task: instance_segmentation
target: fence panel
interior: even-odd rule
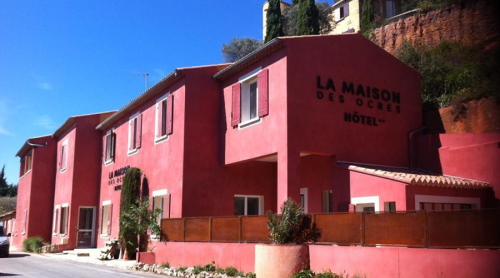
[[[210,241],[210,218],[206,217],[201,218],[185,218],[185,242],[206,242]]]
[[[216,242],[240,242],[240,217],[212,217],[212,226],[211,241]]]
[[[167,236],[166,240],[171,241],[184,241],[184,219],[182,218],[175,218],[169,219],[171,218],[165,218],[167,219],[162,219],[161,224],[161,229],[163,233]]]
[[[241,242],[259,242],[266,243],[270,242],[269,239],[269,232],[267,228],[268,216],[264,215],[260,216],[254,216],[242,217],[242,221],[241,226],[242,227],[241,234]]]
[[[404,213],[374,213],[364,214],[365,245],[374,245],[378,244],[385,245],[425,246],[425,212],[406,212]]]
[[[432,211],[427,213],[428,235],[428,241],[429,247],[491,247],[500,248],[500,210],[495,210],[442,211]]]
[[[341,245],[361,244],[362,226],[362,214],[344,213],[339,213],[337,214],[318,214],[314,215],[314,220],[317,226],[317,228],[321,230],[321,235],[317,243],[333,243]]]

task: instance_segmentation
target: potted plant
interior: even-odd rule
[[[309,268],[309,247],[305,243],[314,241],[319,236],[320,232],[312,223],[311,217],[304,213],[300,205],[289,198],[280,208],[281,214],[277,214],[270,212],[268,214],[269,220],[267,224],[269,231],[272,244],[262,244],[256,245],[255,260],[255,268],[257,277],[290,277],[295,273],[305,268]]]

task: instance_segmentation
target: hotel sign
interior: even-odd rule
[[[127,171],[130,167],[130,165],[126,166],[109,172],[108,186],[109,185],[115,185],[115,190],[119,190],[121,189],[121,185],[123,181],[123,177]]]
[[[383,111],[397,114],[401,113],[401,93],[370,85],[365,85],[348,81],[343,81],[336,84],[333,78],[323,78],[317,75],[316,82],[316,99],[342,104],[350,102],[361,108],[368,108],[363,110],[368,111]],[[385,119],[378,118],[364,113],[362,114],[357,111],[344,112],[344,122],[373,126],[378,126],[385,123]]]

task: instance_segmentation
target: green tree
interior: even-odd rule
[[[7,183],[7,181],[5,175],[5,166],[4,164],[0,173],[0,197],[13,197],[17,196],[17,185]]]
[[[283,30],[286,36],[294,36],[298,35],[297,29],[298,21],[299,8],[298,1],[295,2],[298,2],[293,4],[283,12]],[[333,29],[333,25],[332,14],[333,10],[331,6],[326,2],[317,2],[315,3],[319,13],[319,19],[318,17],[319,25],[319,34],[328,34]]]
[[[140,194],[141,177],[142,173],[140,169],[136,168],[129,168],[124,176],[123,183],[121,190],[120,207],[120,224],[119,239],[122,251],[126,251],[130,259],[135,258],[136,249],[138,246],[138,235],[136,231],[133,227],[133,223],[130,223],[131,219],[127,217],[127,214],[138,206]]]
[[[266,43],[277,37],[284,35],[283,30],[283,23],[280,5],[280,0],[269,0],[269,4],[268,9],[266,15],[266,32],[265,39],[264,43]]]
[[[364,33],[362,34],[366,37],[370,37],[369,36],[371,32],[374,27],[374,13],[371,0],[364,0],[362,1],[361,14],[361,31]]]
[[[262,42],[258,40],[250,38],[233,38],[227,45],[223,43],[222,52],[225,62],[234,62],[240,59],[249,54],[257,49],[262,46]]]
[[[315,35],[319,34],[319,12],[314,0],[300,0],[299,3],[298,19],[297,32],[298,35]]]

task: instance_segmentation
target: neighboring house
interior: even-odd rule
[[[0,223],[4,224],[3,225],[5,234],[12,233],[14,232],[15,219],[16,215],[16,211],[14,209],[13,211],[7,212],[0,215]]]
[[[26,142],[16,154],[20,159],[20,172],[18,184],[18,190],[15,223],[12,232],[12,245],[22,249],[22,242],[29,237],[38,236],[42,237],[45,242],[50,242],[51,237],[52,207],[54,195],[56,160],[56,141],[51,135],[39,137],[29,138]]]
[[[330,34],[355,33],[361,31],[362,0],[341,0],[335,2],[333,6],[333,13],[334,27]],[[401,10],[401,0],[364,0],[367,1],[372,1],[372,7],[374,15],[374,22],[382,23],[387,18],[393,17],[399,14]]]
[[[57,163],[55,167],[55,194],[53,198],[51,220],[51,243],[59,245],[61,249],[87,248],[96,246],[96,217],[99,209],[98,205],[100,189],[100,174],[101,148],[102,144],[100,132],[96,131],[95,127],[115,112],[109,112],[70,117],[53,135],[57,143]]]

